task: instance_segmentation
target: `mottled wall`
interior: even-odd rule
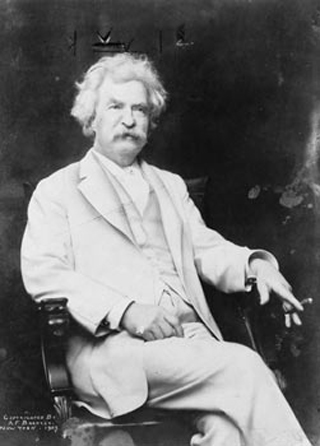
[[[0,206],[1,334],[4,346],[9,346],[7,362],[1,376],[7,376],[8,363],[23,367],[24,362],[35,358],[24,347],[35,344],[36,334],[35,320],[22,289],[19,271],[19,246],[25,220],[24,182],[33,182],[81,156],[90,144],[69,116],[74,90],[74,81],[99,55],[91,46],[98,41],[97,31],[104,35],[112,28],[111,40],[131,43],[130,50],[146,52],[153,58],[161,71],[171,97],[170,104],[159,128],[153,135],[146,154],[148,159],[187,177],[210,175],[206,213],[209,224],[238,242],[268,248],[276,254],[300,298],[312,296],[316,303],[305,313],[303,330],[279,338],[288,346],[279,352],[285,357],[283,369],[288,383],[287,392],[303,423],[316,439],[320,434],[319,408],[320,404],[320,332],[318,324],[319,309],[319,176],[318,171],[319,109],[320,1],[292,0],[116,0],[8,0],[0,2],[0,77]],[[15,396],[22,377],[18,373],[9,391],[2,391],[5,404],[28,394],[29,390],[22,390]],[[177,42],[178,29],[183,40]]]

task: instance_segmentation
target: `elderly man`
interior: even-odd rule
[[[133,411],[144,404],[153,408],[190,410],[198,413],[195,421],[198,432],[191,439],[191,446],[298,446],[310,444],[277,386],[271,373],[256,353],[241,345],[224,342],[206,303],[198,276],[224,292],[248,291],[248,277],[255,276],[262,303],[268,301],[270,292],[275,292],[283,303],[287,323],[301,323],[298,314],[303,308],[293,295],[289,285],[278,270],[276,259],[267,252],[234,245],[206,226],[187,192],[181,177],[150,165],[141,159],[140,154],[166,103],[166,92],[151,62],[144,56],[122,54],[102,58],[88,70],[78,88],[72,114],[82,125],[84,133],[94,137],[93,146],[83,159],[62,169],[40,182],[30,202],[27,226],[22,245],[22,271],[26,289],[37,300],[48,297],[67,297],[69,310],[76,324],[68,345],[67,363],[76,393],[83,404],[94,413],[106,418],[111,418]]]

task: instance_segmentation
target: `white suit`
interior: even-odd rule
[[[175,338],[147,343],[124,332],[101,333],[98,329],[102,320],[120,300],[132,299],[139,303],[149,303],[154,291],[153,275],[150,269],[150,265],[133,239],[122,205],[108,177],[90,150],[84,159],[61,170],[39,183],[30,203],[28,223],[22,246],[22,273],[27,290],[36,299],[47,297],[68,297],[70,313],[81,326],[70,340],[68,362],[76,390],[91,406],[94,411],[108,417],[121,415],[142,405],[148,399],[148,383],[154,382],[154,396],[149,388],[149,397],[151,404],[162,407],[177,408],[171,401],[166,405],[161,388],[155,379],[154,372],[146,366],[148,359],[163,349],[161,357],[171,351],[167,359],[171,362],[176,355]],[[197,209],[189,197],[184,183],[179,176],[159,169],[142,162],[141,168],[146,179],[155,191],[159,203],[164,230],[175,266],[187,293],[187,297],[203,324],[200,335],[212,339],[209,332],[215,337],[214,342],[221,354],[220,332],[210,312],[198,276],[225,292],[245,291],[246,268],[251,251],[233,244],[205,226]],[[194,403],[188,405],[185,397],[184,408],[199,409]],[[295,421],[290,425],[295,432],[300,429]],[[249,359],[256,354],[251,353],[246,354]],[[158,363],[159,370],[166,365]],[[201,410],[210,410],[204,405]]]

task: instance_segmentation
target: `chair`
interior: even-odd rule
[[[67,297],[44,299],[38,306],[40,317],[41,343],[42,357],[45,375],[62,437],[69,438],[74,446],[99,444],[128,446],[135,445],[132,439],[135,435],[140,438],[138,445],[157,445],[157,439],[165,432],[174,437],[158,444],[171,444],[175,446],[184,446],[189,444],[188,439],[191,435],[190,423],[186,423],[187,415],[181,413],[173,414],[165,411],[145,409],[139,409],[133,413],[123,416],[111,421],[96,417],[85,411],[85,413],[73,408],[73,394],[72,387],[65,364],[65,348],[70,324],[70,320],[67,308]],[[242,300],[237,300],[235,312],[245,334],[243,338],[245,343],[261,354],[263,354],[255,325],[254,299],[250,296],[246,297],[242,296]],[[201,209],[207,181],[206,177],[186,181],[190,194],[198,207]],[[103,437],[108,430],[109,434],[108,442],[103,443]]]

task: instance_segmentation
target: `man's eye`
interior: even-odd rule
[[[137,111],[142,114],[145,115],[147,114],[147,107],[143,106],[136,106],[135,109],[135,111]]]
[[[108,107],[108,109],[115,110],[119,110],[121,108],[120,104],[113,103],[115,104],[110,104]]]

